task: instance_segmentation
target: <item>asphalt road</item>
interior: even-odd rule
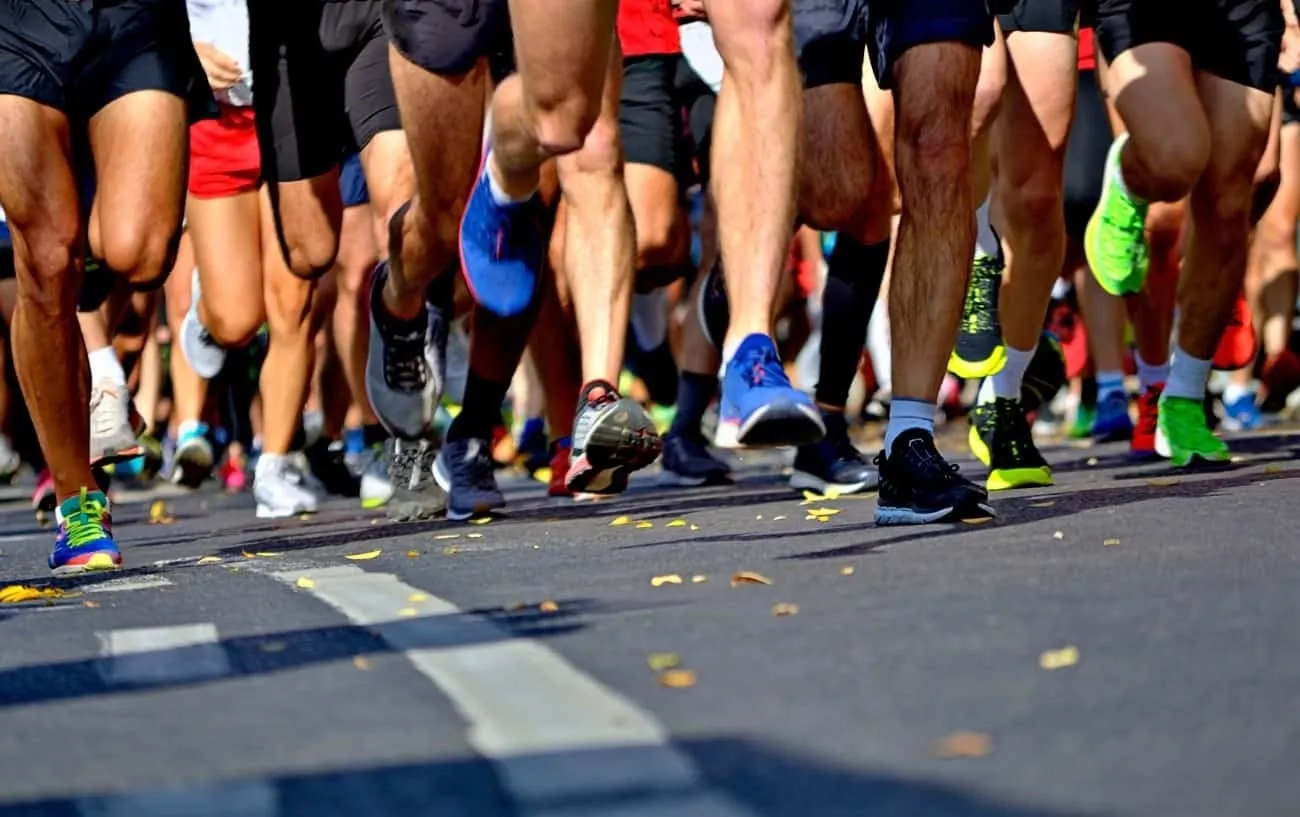
[[[1231,470],[1172,478],[1161,466],[1131,467],[1119,447],[1053,450],[1058,488],[998,498],[995,523],[904,529],[874,529],[870,497],[807,503],[787,489],[771,457],[750,458],[736,487],[695,491],[657,489],[649,476],[618,501],[580,505],[545,500],[539,486],[511,483],[512,512],[483,525],[392,525],[338,501],[310,521],[256,522],[249,498],[204,493],[166,498],[169,523],[149,524],[149,496],[120,500],[115,517],[130,569],[118,575],[51,581],[43,567],[49,537],[20,502],[0,506],[0,586],[22,582],[66,590],[64,597],[0,606],[0,815],[277,817],[281,816],[770,817],[1078,817],[1098,815],[1244,817],[1300,814],[1300,545],[1296,544],[1300,435],[1238,439],[1242,459]],[[737,571],[755,571],[773,584],[731,583]]]

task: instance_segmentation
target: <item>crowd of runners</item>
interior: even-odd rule
[[[5,216],[0,301],[7,375],[0,384],[0,478],[29,465],[39,476],[33,505],[55,514],[54,572],[113,569],[123,562],[111,529],[109,483],[157,478],[253,493],[259,518],[311,514],[325,494],[349,495],[397,520],[486,515],[506,505],[496,474],[520,463],[562,498],[620,493],[633,472],[660,461],[662,478],[692,487],[729,481],[728,448],[793,447],[792,488],[830,494],[878,490],[876,524],[920,524],[993,515],[989,492],[1053,484],[1035,432],[1129,440],[1133,454],[1188,466],[1230,458],[1214,428],[1257,429],[1300,383],[1300,360],[1292,350],[1300,208],[1300,30],[1292,0],[319,0],[296,4],[266,0],[0,0],[0,200]],[[935,424],[962,417],[987,476],[952,466],[936,448]],[[871,459],[854,444],[866,421],[882,423],[883,449]],[[1212,368],[1228,372],[1218,399],[1207,397]]]

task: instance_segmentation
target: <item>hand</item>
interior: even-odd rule
[[[223,91],[229,89],[239,82],[243,75],[243,70],[235,60],[209,43],[195,42],[194,47],[211,87],[215,91]]]
[[[674,14],[678,19],[695,20],[707,20],[708,16],[706,4],[705,0],[671,0]]]

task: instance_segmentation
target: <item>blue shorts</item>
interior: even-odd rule
[[[901,55],[913,47],[940,42],[958,42],[981,48],[993,43],[993,14],[986,0],[794,0],[794,21],[797,51],[806,89],[831,84],[861,84],[864,53],[869,50],[874,73],[880,88],[891,88],[893,79],[893,67]]]
[[[348,155],[341,165],[340,174],[340,193],[344,207],[353,207],[369,204],[369,195],[364,174],[358,154],[354,153]]]

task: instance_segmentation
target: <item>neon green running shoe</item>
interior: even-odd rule
[[[1226,444],[1212,433],[1207,422],[1204,405],[1201,400],[1165,395],[1159,399],[1155,447],[1158,454],[1169,459],[1175,467],[1188,467],[1198,460],[1205,462],[1227,462],[1230,458],[1230,452]]]
[[[1099,202],[1086,227],[1084,246],[1088,263],[1097,282],[1109,294],[1120,296],[1141,291],[1149,269],[1148,247],[1144,230],[1148,204],[1133,200],[1118,184],[1121,152],[1129,137],[1121,135],[1112,145],[1108,153]]]
[[[948,372],[965,379],[976,379],[997,374],[1005,365],[1007,356],[998,315],[998,304],[1003,268],[998,259],[981,256],[974,260],[969,280],[958,336],[948,364]]]

